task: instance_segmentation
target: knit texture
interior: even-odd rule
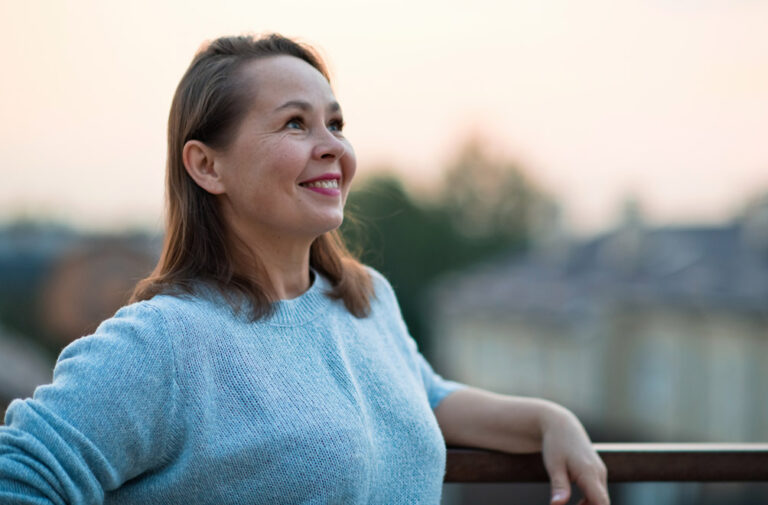
[[[237,314],[217,295],[182,297],[163,295],[122,308],[92,335],[73,342],[59,356],[52,383],[38,388],[32,399],[14,400],[6,412],[5,426],[0,427],[0,504],[388,504],[438,504],[445,470],[445,444],[432,411],[444,397],[461,386],[435,374],[406,330],[392,288],[380,274],[372,270],[376,294],[370,317],[359,319],[325,295],[331,284],[317,274],[311,288],[299,298],[278,302],[274,316],[252,323],[244,313]]]

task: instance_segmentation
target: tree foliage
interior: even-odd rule
[[[428,288],[437,277],[447,272],[461,269],[500,254],[514,254],[523,250],[528,242],[532,217],[538,208],[545,206],[548,200],[525,176],[515,163],[506,159],[494,159],[486,154],[478,142],[469,142],[446,172],[443,184],[435,200],[419,199],[411,195],[395,175],[382,173],[364,180],[350,195],[347,206],[348,219],[341,229],[352,249],[358,251],[363,261],[382,272],[395,286],[405,319],[413,336],[425,347],[428,341],[425,295]]]

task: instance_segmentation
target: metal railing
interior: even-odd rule
[[[593,445],[607,466],[609,482],[659,482],[664,481],[687,482],[729,482],[768,481],[768,444],[603,444]],[[547,482],[548,478],[540,454],[509,454],[484,450],[457,448],[448,448],[445,482],[451,483],[530,482]]]

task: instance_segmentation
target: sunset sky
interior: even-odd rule
[[[197,48],[206,39],[227,34],[275,31],[312,43],[327,58],[362,175],[382,166],[393,167],[423,189],[439,184],[440,171],[468,135],[482,135],[497,153],[519,160],[531,177],[561,201],[569,224],[582,231],[599,230],[615,222],[617,208],[628,195],[639,197],[651,223],[720,221],[732,215],[749,198],[768,190],[768,0],[665,0],[375,1],[127,1],[0,0],[0,44],[3,66],[0,82],[0,222],[20,216],[53,216],[86,228],[161,227],[166,118],[173,90]]]

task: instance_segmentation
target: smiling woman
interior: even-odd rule
[[[213,285],[226,296],[234,291],[248,297],[254,319],[269,313],[275,300],[293,298],[307,289],[309,282],[308,264],[332,281],[333,296],[342,300],[351,313],[360,316],[366,314],[372,286],[367,272],[347,251],[337,230],[343,220],[343,208],[356,167],[354,151],[342,134],[343,120],[341,109],[332,92],[325,67],[311,49],[276,35],[255,41],[247,37],[222,38],[213,42],[199,53],[180,82],[172,103],[169,121],[167,184],[168,218],[163,255],[153,275],[138,284],[133,301],[143,300],[170,289],[191,293],[200,279]],[[317,180],[337,181],[337,188],[321,187]]]
[[[248,62],[241,71],[243,80],[256,91],[252,102],[246,105],[247,113],[236,133],[224,149],[214,149],[197,140],[188,140],[183,149],[183,159],[188,172],[198,185],[211,194],[219,197],[220,210],[231,232],[254,249],[258,257],[271,254],[261,245],[267,237],[272,250],[279,250],[283,256],[289,250],[294,254],[291,270],[298,264],[305,265],[310,244],[318,237],[339,227],[342,221],[344,205],[356,167],[354,151],[342,134],[343,117],[326,78],[308,63],[292,56],[277,56]],[[292,298],[306,289],[306,285],[295,286],[295,292],[285,292],[282,286],[278,287],[278,298]]]
[[[516,452],[541,450],[553,482],[553,503],[564,504],[570,496],[570,480],[576,480],[591,504],[607,505],[605,470],[581,425],[570,412],[550,402],[497,395],[443,379],[433,371],[406,330],[392,287],[379,273],[362,265],[346,251],[338,231],[356,164],[353,149],[343,134],[343,117],[322,64],[311,50],[277,34],[263,38],[231,37],[217,39],[200,51],[183,77],[174,97],[169,120],[167,179],[167,230],[162,256],[153,274],[138,284],[132,302],[100,325],[94,334],[75,341],[60,353],[52,384],[38,388],[32,399],[16,400],[7,409],[6,426],[0,428],[0,503],[145,504],[432,504],[440,502],[447,443]]]

